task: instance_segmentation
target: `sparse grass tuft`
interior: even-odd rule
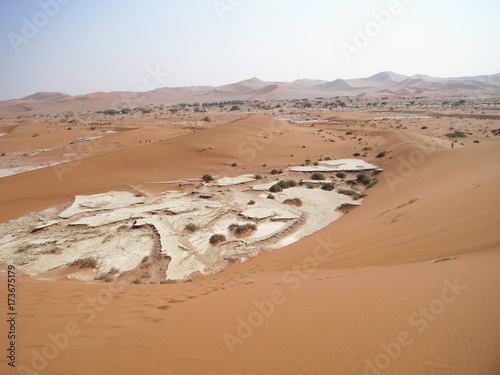
[[[303,203],[301,199],[299,198],[295,198],[291,199],[287,199],[282,203],[287,204],[293,205],[298,207],[302,206]]]
[[[177,282],[174,280],[168,279],[166,280],[162,280],[161,279],[160,284],[173,284]]]
[[[226,239],[225,235],[221,234],[215,234],[211,236],[209,240],[210,244],[214,245],[218,243],[226,241]]]
[[[89,257],[85,257],[87,258],[82,258],[78,259],[71,263],[71,266],[75,266],[76,265],[80,267],[81,268],[95,268],[97,265],[97,261],[95,258]]]
[[[190,231],[190,232],[194,232],[199,229],[199,226],[193,223],[188,223],[185,227],[184,229]]]
[[[242,224],[236,224],[234,223],[229,226],[230,231],[231,230],[235,232],[233,233],[239,234],[243,234],[251,230],[256,230],[257,228],[257,226],[256,225],[252,223]]]
[[[112,281],[112,278],[109,273],[104,273],[100,275],[99,276],[94,278],[95,281],[104,280],[102,281],[108,282]]]

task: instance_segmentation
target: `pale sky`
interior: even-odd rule
[[[255,77],[268,81],[291,81],[304,78],[332,80],[339,78],[358,78],[389,70],[405,75],[422,74],[444,77],[500,73],[500,0],[490,0],[220,0],[0,0],[0,100],[18,98],[40,91],[57,91],[73,95],[85,94],[98,91],[134,91],[166,87],[198,85],[221,85]]]

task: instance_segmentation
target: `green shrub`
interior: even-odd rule
[[[267,199],[273,199],[274,201],[275,197],[273,194],[269,194],[267,197]]]
[[[173,284],[177,282],[174,280],[168,279],[166,280],[162,280],[161,279],[160,284]]]
[[[380,180],[376,179],[372,181],[365,187],[368,189],[376,185],[379,181]]]
[[[330,191],[334,190],[334,184],[332,183],[324,183],[323,185],[322,183],[321,189],[326,191]]]
[[[271,186],[269,190],[270,192],[274,192],[274,193],[278,192],[282,192],[282,187],[277,184],[275,184]]]
[[[371,180],[371,178],[367,175],[364,173],[359,173],[357,176],[357,181],[362,184],[365,185],[366,185],[370,184]]]
[[[250,200],[247,204],[248,205],[255,205],[256,202],[254,200]]]
[[[210,174],[206,174],[202,176],[202,180],[206,181],[204,182],[209,182],[214,180],[213,176],[209,175]]]
[[[342,179],[346,177],[346,173],[342,172],[338,172],[336,175],[336,177],[341,178],[342,178]]]
[[[312,174],[311,179],[314,180],[325,180],[325,176],[321,173],[320,172],[316,172]]]
[[[297,182],[294,180],[282,180],[277,183],[282,189],[286,189],[291,187],[295,187],[297,186]]]
[[[278,174],[282,174],[283,172],[283,170],[282,169],[278,169],[277,171],[277,169],[273,169],[271,172],[272,175]]]
[[[260,174],[254,176],[256,177],[253,177],[257,180],[261,180],[263,178],[262,175],[258,175]]]
[[[226,241],[226,239],[225,235],[221,234],[215,234],[211,236],[209,240],[210,244],[214,245],[215,244]]]
[[[386,155],[388,151],[383,151],[376,155],[376,158],[382,158]]]
[[[464,138],[468,136],[463,132],[457,130],[452,133],[450,133],[446,134],[447,137],[452,138]]]

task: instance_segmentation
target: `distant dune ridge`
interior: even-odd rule
[[[352,79],[338,79],[330,81],[303,79],[290,82],[266,82],[254,77],[239,82],[216,87],[210,86],[197,86],[170,88],[166,87],[144,92],[113,92],[107,93],[99,92],[78,96],[72,96],[57,92],[40,92],[18,99],[0,101],[0,106],[3,112],[28,112],[36,111],[41,103],[51,103],[51,109],[58,111],[71,110],[75,111],[108,109],[110,105],[120,106],[124,105],[129,106],[142,103],[153,104],[165,104],[196,103],[237,100],[304,99],[310,99],[320,97],[326,98],[338,96],[352,96],[372,94],[376,96],[418,96],[427,95],[432,96],[455,95],[494,95],[500,93],[500,74],[469,77],[440,78],[417,74],[412,76],[407,76],[388,71],[379,73],[366,78]]]

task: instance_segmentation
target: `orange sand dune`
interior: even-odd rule
[[[301,163],[307,158],[317,158],[321,155],[329,155],[339,157],[341,152],[346,156],[353,152],[342,147],[332,147],[332,143],[326,141],[318,142],[318,138],[307,129],[303,129],[263,116],[253,116],[246,119],[235,121],[191,134],[185,135],[164,141],[78,160],[65,164],[10,177],[3,178],[0,182],[0,203],[3,209],[0,215],[0,222],[18,217],[33,210],[38,210],[70,201],[76,194],[88,194],[119,189],[123,190],[146,182],[175,180],[181,178],[195,178],[207,173],[218,175],[232,175],[269,171],[273,168],[281,168],[293,163]],[[233,162],[238,163],[238,168],[230,168]]]
[[[231,267],[224,272],[189,283],[166,285],[116,285],[37,281],[25,278],[18,279],[18,364],[25,373],[56,374],[336,374],[495,375],[500,373],[500,275],[498,271],[500,263],[500,200],[498,196],[500,153],[497,142],[451,150],[408,132],[378,130],[372,136],[385,139],[382,147],[391,148],[390,158],[375,159],[386,169],[363,203],[326,228],[291,245]],[[249,161],[232,149],[265,128],[266,118],[254,117],[160,143],[86,159],[61,183],[57,183],[50,169],[7,178],[0,185],[7,214],[2,213],[3,219],[68,198],[75,192],[106,190],[151,179],[163,180],[181,175],[223,170],[233,159],[252,173],[255,166],[277,159],[277,165],[289,162],[291,149],[302,158],[314,145],[319,153],[333,146],[319,142],[303,129],[285,125],[279,138],[273,139]],[[4,357],[0,365],[9,374],[17,373],[6,366]],[[1,288],[0,297],[4,302],[7,290]],[[210,146],[214,149],[200,153],[198,149]],[[54,340],[60,347],[50,346]]]

